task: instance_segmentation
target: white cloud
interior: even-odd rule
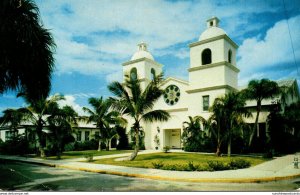
[[[114,81],[122,82],[123,78],[123,74],[122,70],[122,69],[115,72],[111,73],[107,75],[106,74],[106,79],[107,83],[110,83]]]
[[[92,93],[78,93],[76,94],[72,94],[73,97],[80,98],[84,98],[84,99],[96,96],[96,94]]]
[[[248,75],[246,76],[248,77],[243,77],[239,75],[238,84],[240,86],[247,86],[249,81],[255,79],[257,79],[258,80],[263,78],[266,77],[266,74],[262,72],[258,72],[260,73],[252,73]]]
[[[82,110],[82,106],[81,106],[75,102],[76,98],[72,95],[65,95],[64,98],[65,96],[65,100],[62,100],[58,102],[59,106],[62,107],[66,105],[70,106],[81,116],[86,115],[86,113]]]
[[[256,37],[249,38],[243,41],[243,43],[240,47],[238,53],[239,58],[238,65],[241,70],[240,77],[243,78],[243,82],[247,80],[253,79],[255,75],[262,75],[262,73],[266,68],[269,69],[269,73],[275,72],[289,68],[282,65],[289,64],[294,64],[294,57],[288,27],[286,20],[281,20],[268,30],[264,38],[261,40]],[[299,64],[300,56],[300,15],[288,20],[289,25],[295,52],[296,60]],[[296,77],[296,74],[292,76]],[[268,75],[269,78],[272,75]],[[279,66],[281,64],[281,69]]]
[[[221,23],[228,33],[237,36],[237,26],[248,24],[248,18],[250,13],[273,12],[277,11],[278,6],[259,1],[252,1],[249,3],[245,1],[232,3],[222,2],[217,3],[213,1],[182,1],[174,2],[159,0],[144,1],[136,0],[109,1],[105,0],[98,1],[94,0],[73,0],[47,1],[37,0],[45,26],[52,29],[57,45],[57,73],[78,72],[89,75],[101,74],[116,75],[116,71],[120,69],[120,64],[129,59],[134,52],[137,43],[143,41],[149,43],[149,51],[161,51],[161,53],[153,53],[154,57],[170,53],[166,48],[176,44],[192,40],[197,40],[200,34],[206,27],[205,20],[213,15],[220,17],[222,21],[229,21],[224,23]],[[179,49],[171,54],[181,59],[188,58],[188,52],[183,49]],[[75,36],[80,36],[90,40],[83,43],[79,43],[74,40]],[[256,24],[250,26],[242,31],[252,30],[261,26]]]

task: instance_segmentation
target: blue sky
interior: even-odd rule
[[[164,65],[165,76],[173,76],[188,80],[189,56],[189,49],[188,44],[197,41],[200,35],[206,28],[206,19],[216,15],[221,21],[220,26],[239,46],[237,57],[237,65],[240,70],[239,77],[239,85],[246,85],[250,79],[268,78],[274,80],[290,78],[297,78],[299,85],[300,59],[300,0],[244,0],[240,1],[232,0],[225,1],[203,0],[186,1],[156,0],[54,0],[36,0],[40,12],[43,25],[51,31],[57,45],[55,56],[55,63],[56,67],[52,77],[52,89],[51,94],[60,93],[65,95],[66,100],[60,103],[72,105],[78,112],[82,114],[81,106],[88,106],[88,97],[110,96],[107,86],[113,80],[122,81],[122,63],[128,61],[137,49],[136,45],[142,41],[148,43],[148,48],[154,57],[156,61]],[[16,92],[8,92],[0,96],[0,112],[7,108],[17,108],[25,105],[22,99],[15,97]],[[293,43],[295,58],[294,57],[291,43]]]

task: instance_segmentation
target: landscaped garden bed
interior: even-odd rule
[[[257,165],[264,162],[268,160],[260,157],[247,157],[241,156],[227,157],[217,157],[214,155],[206,154],[184,153],[158,153],[154,154],[146,154],[140,155],[133,161],[116,161],[117,158],[113,158],[103,159],[93,161],[93,163],[102,164],[106,164],[124,166],[132,167],[149,168],[153,168],[166,170],[189,171],[210,171],[229,170],[245,168]]]

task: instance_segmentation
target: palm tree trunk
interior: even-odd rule
[[[216,156],[218,156],[218,158],[221,154],[221,141],[220,136],[218,133],[217,145]]]
[[[42,119],[40,116],[36,124],[36,132],[38,139],[37,139],[39,146],[38,146],[40,154],[40,157],[44,158],[46,156],[45,153],[44,146],[42,140],[43,138],[42,137],[43,131],[42,133],[43,127]]]
[[[98,145],[98,150],[96,151],[101,151],[102,150],[101,147],[101,140],[99,138]]]
[[[111,143],[112,139],[108,139],[108,143],[109,149],[110,151],[112,147],[111,148]]]
[[[135,144],[135,148],[133,152],[129,158],[130,161],[133,161],[136,157],[139,151],[139,128],[137,128],[135,133],[136,143]]]
[[[215,156],[220,156],[221,154],[221,145],[220,130],[220,125],[218,120],[218,125],[217,129],[218,127],[217,136],[217,150],[215,154],[217,155]]]
[[[39,145],[40,158],[41,157],[42,158],[46,157],[44,148],[42,147],[44,146]],[[39,142],[39,144],[40,144],[40,143]]]
[[[109,139],[107,139],[106,142],[106,151],[109,151]]]
[[[231,125],[227,127],[228,129],[228,143],[227,152],[227,156],[230,157],[231,155],[231,148],[232,134],[232,125],[233,127],[232,123],[232,119],[231,118],[230,124]]]
[[[61,153],[62,149],[60,148],[62,148],[60,144],[58,144],[57,147],[57,159],[61,159],[61,155],[62,151]]]
[[[221,144],[218,143],[217,145],[217,149],[215,154],[217,154],[215,155],[219,157],[221,154]]]
[[[255,124],[250,136],[249,141],[249,142],[248,146],[250,147],[252,143],[253,139],[254,136],[257,131],[258,127],[258,121],[261,108],[261,102],[258,102],[257,105],[257,112],[255,122]]]
[[[46,156],[45,153],[44,147],[42,141],[42,128],[41,130],[39,126],[37,129],[38,142],[39,146],[40,157],[44,158]]]
[[[230,157],[231,155],[231,136],[230,134],[228,141],[228,147],[227,156]]]

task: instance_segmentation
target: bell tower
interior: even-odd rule
[[[198,41],[189,45],[190,49],[190,68],[188,69],[189,73],[189,88],[186,92],[192,97],[202,100],[202,104],[206,104],[206,106],[201,106],[197,112],[202,111],[207,111],[207,107],[212,105],[215,98],[224,94],[230,91],[237,90],[237,82],[239,70],[236,65],[236,52],[238,47],[236,43],[230,39],[224,30],[219,27],[220,20],[216,17],[212,17],[206,21],[207,28],[200,36]],[[196,108],[191,108],[192,110]]]
[[[122,64],[123,66],[123,76],[128,75],[132,79],[137,79],[141,80],[141,85],[143,89],[148,85],[155,75],[161,74],[162,70],[162,65],[158,63],[154,60],[154,58],[148,50],[148,46],[146,43],[142,42],[137,45],[137,50],[131,58],[131,60]],[[122,78],[125,79],[125,77]]]

